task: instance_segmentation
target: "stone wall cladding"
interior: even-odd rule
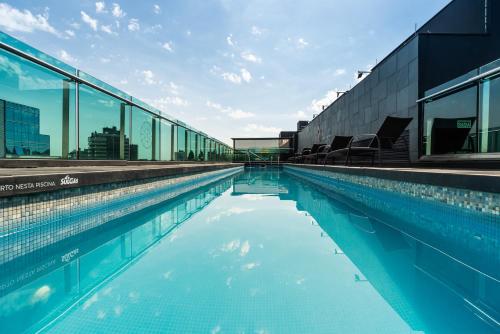
[[[413,117],[413,121],[409,124],[409,150],[411,162],[418,160],[418,110],[416,102],[418,98],[418,36],[389,56],[385,61],[375,68],[373,72],[349,91],[337,99],[332,105],[311,121],[309,125],[298,134],[298,151],[317,143],[329,144],[335,135],[354,135],[370,133],[376,133],[386,116]]]
[[[244,167],[236,167],[217,171],[165,178],[157,178],[146,180],[137,180],[76,188],[39,194],[0,198],[0,264],[7,262],[15,258],[103,224],[109,221],[170,199],[194,189],[217,181],[226,177],[242,171]]]

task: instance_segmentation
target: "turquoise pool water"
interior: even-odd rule
[[[0,333],[42,332],[51,333],[432,333],[497,333],[500,298],[498,249],[477,247],[477,254],[462,254],[472,241],[454,239],[444,245],[442,237],[454,233],[453,229],[432,231],[414,229],[415,215],[391,218],[367,207],[351,205],[351,200],[278,170],[250,170],[177,198],[127,216],[8,264],[0,268]],[[416,201],[407,208],[420,213],[430,209],[425,202]],[[479,215],[468,222],[479,230],[486,224]],[[498,237],[498,228],[487,223],[489,236]],[[451,227],[456,216],[463,212],[446,212]]]

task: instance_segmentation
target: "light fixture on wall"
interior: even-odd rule
[[[357,78],[360,79],[362,78],[364,74],[369,74],[372,72],[370,71],[362,70],[358,70],[357,73]]]

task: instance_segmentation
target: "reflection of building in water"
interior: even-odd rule
[[[120,130],[114,126],[112,127],[104,127],[101,132],[94,131],[88,138],[88,148],[81,151],[80,156],[81,159],[113,160],[120,160]],[[138,152],[138,145],[129,145],[129,139],[124,135],[124,148],[130,148],[129,150],[125,149],[124,152],[124,160],[137,160]]]
[[[27,155],[38,156],[50,156],[50,135],[40,134],[40,109],[0,99],[0,129],[0,157],[6,156],[23,156]]]

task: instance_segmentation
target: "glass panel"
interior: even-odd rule
[[[189,135],[189,141],[188,156],[188,160],[192,161],[197,159],[196,150],[196,133],[195,133],[192,131],[188,131]]]
[[[75,84],[64,77],[0,49],[0,157],[8,157],[17,158],[21,157],[66,158],[75,150],[75,101]]]
[[[153,160],[157,157],[159,148],[157,148],[156,142],[157,142],[159,133],[158,128],[158,123],[151,113],[150,114],[136,107],[132,107],[132,143],[130,147],[130,154],[131,160]]]
[[[78,71],[78,77],[79,77],[99,87],[104,89],[125,99],[130,100],[130,96],[122,91],[86,73],[82,71]]]
[[[161,143],[161,160],[165,161],[169,161],[172,160],[172,125],[169,121],[161,120],[161,131],[160,129],[161,137],[160,141]]]
[[[129,131],[128,120],[130,116],[130,107],[121,101],[106,94],[102,93],[84,85],[79,85],[79,107],[80,159],[117,160],[129,159]]]
[[[176,160],[180,161],[184,161],[186,158],[186,131],[184,127],[178,126],[177,137],[177,149]]]
[[[500,152],[500,78],[494,78],[496,79],[486,81],[481,84],[481,110],[479,127],[480,139],[480,152],[485,153]]]
[[[68,65],[61,61],[38,50],[16,39],[0,31],[0,41],[13,47],[25,53],[44,61],[45,62],[69,73],[75,76],[76,70],[73,66]]]
[[[472,87],[459,92],[425,104],[424,109],[424,135],[423,142],[426,155],[461,153],[472,153],[477,152],[477,138],[476,133],[477,121],[477,87]]]

